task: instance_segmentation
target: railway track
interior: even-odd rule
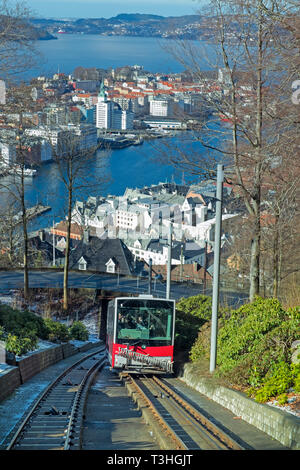
[[[102,366],[106,363],[105,348],[102,348],[89,354],[82,358],[57,377],[46,389],[38,399],[21,424],[5,450],[76,450],[80,449],[82,422],[85,402],[89,387],[95,375]]]
[[[127,382],[127,386],[131,393],[135,395],[135,399],[139,402],[141,408],[146,407],[151,413],[158,426],[159,432],[165,434],[166,448],[176,450],[192,450],[196,449],[207,450],[245,450],[240,444],[192,406],[187,402],[172,388],[164,381],[155,376],[142,376],[134,377],[128,373],[124,373],[120,376]]]

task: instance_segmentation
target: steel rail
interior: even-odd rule
[[[177,445],[176,449],[191,449],[189,441],[192,441],[192,445],[196,446],[200,448],[195,440],[188,432],[184,431],[185,425],[178,422],[183,420],[189,427],[191,426],[201,442],[205,441],[205,446],[221,450],[245,450],[240,444],[186,401],[160,379],[155,376],[136,378],[126,372],[125,376],[131,380],[131,382],[138,393],[146,402],[151,411],[159,420],[163,428],[167,430],[169,435]],[[178,430],[173,430],[171,425],[166,422],[162,413],[158,411],[154,403],[158,400],[157,395],[163,391],[171,399],[168,403],[179,418],[173,418],[177,425],[182,426],[182,432],[186,437],[181,439],[177,434]],[[173,417],[169,406],[165,407],[162,403],[158,402],[158,407],[165,409],[169,419]],[[136,382],[142,379],[142,383],[153,397],[147,395],[141,386]]]
[[[245,450],[245,448],[234,439],[222,430],[215,424],[206,417],[198,410],[195,409],[192,405],[187,402],[171,388],[156,376],[153,376],[153,380],[164,390],[178,403],[187,410],[190,415],[208,429],[212,433],[215,435],[228,446],[231,450]]]
[[[64,450],[70,450],[72,443],[72,432],[73,432],[78,413],[78,409],[80,405],[80,402],[82,402],[82,407],[84,406],[88,389],[98,370],[106,361],[106,359],[104,356],[102,359],[98,361],[90,368],[80,384],[78,391],[76,394],[74,402],[72,408],[72,410],[67,430],[64,448]],[[83,416],[80,416],[82,423]],[[85,391],[84,398],[82,396]],[[80,430],[82,427],[80,424]],[[80,436],[81,438],[81,431]]]
[[[120,373],[121,377],[129,380],[137,392],[142,398],[149,408],[154,416],[158,419],[166,433],[172,440],[175,446],[175,450],[187,450],[187,446],[185,444],[182,440],[167,423],[159,412],[156,408],[151,400],[142,389],[129,373]]]
[[[36,411],[43,401],[47,399],[47,396],[63,378],[80,364],[85,361],[98,354],[105,351],[105,347],[101,347],[101,348],[86,355],[74,363],[66,369],[53,380],[40,395],[28,413],[22,421],[17,430],[10,441],[8,447],[7,445],[6,450],[12,450],[31,419]],[[101,364],[101,360],[97,362]],[[101,358],[102,360],[105,358]]]

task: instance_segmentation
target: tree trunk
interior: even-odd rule
[[[69,276],[69,269],[70,247],[70,241],[71,227],[72,219],[71,215],[72,209],[72,186],[70,185],[69,189],[68,208],[67,231],[66,242],[65,259],[64,270],[63,293],[63,307],[66,312],[68,310],[69,302],[68,280]]]
[[[277,298],[278,296],[279,282],[279,235],[278,218],[276,218],[273,247],[273,297]]]
[[[250,267],[250,280],[249,299],[251,303],[254,300],[255,296],[259,295],[260,277],[260,239],[261,235],[260,224],[260,213],[256,218],[253,237],[252,236],[251,244]]]
[[[21,166],[22,171],[21,178],[21,202],[22,220],[23,230],[24,252],[23,260],[24,278],[24,298],[27,299],[29,295],[29,287],[28,264],[28,244],[27,221],[27,217],[25,201],[25,197],[24,176],[24,163]]]
[[[262,23],[262,3],[260,0],[259,5],[258,34],[257,41],[257,55],[256,78],[256,127],[255,131],[256,137],[256,149],[255,154],[256,160],[252,198],[252,205],[255,216],[253,237],[251,241],[250,277],[250,284],[249,297],[251,303],[254,300],[255,296],[259,295],[260,279],[260,263],[261,227],[261,184],[263,170],[262,165],[263,158],[262,153],[262,129],[263,113],[262,90],[263,84],[262,79],[263,57]]]

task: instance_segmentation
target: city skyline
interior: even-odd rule
[[[95,17],[99,18],[102,17],[109,18],[122,13],[137,13],[152,14],[166,16],[176,16],[196,14],[198,9],[205,3],[205,0],[154,0],[150,3],[146,0],[134,0],[126,1],[114,0],[110,1],[106,0],[90,0],[86,1],[80,0],[27,0],[26,4],[32,11],[33,15],[38,17],[59,18],[72,18]]]

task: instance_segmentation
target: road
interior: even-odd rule
[[[144,278],[130,277],[119,276],[115,274],[78,272],[70,271],[69,276],[69,288],[87,288],[136,294],[144,294],[149,292],[149,288],[148,279]],[[29,272],[29,286],[32,288],[63,288],[63,272],[50,269],[38,271],[36,270]],[[23,270],[17,270],[15,271],[0,271],[0,291],[6,291],[12,289],[19,289],[23,287]],[[188,297],[203,293],[202,285],[172,282],[170,290],[170,298],[177,300],[182,297]],[[245,302],[247,295],[243,293],[224,291],[220,291],[220,302],[235,306]],[[166,284],[158,280],[152,281],[152,295],[159,297],[166,297]],[[206,294],[211,295],[211,289],[207,289]]]

